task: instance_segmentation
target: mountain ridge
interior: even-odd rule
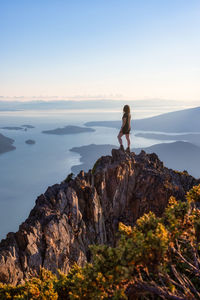
[[[167,204],[169,197],[173,195],[179,199],[185,200],[185,194],[192,186],[197,185],[200,181],[185,173],[176,172],[165,167],[155,154],[146,154],[143,150],[138,156],[133,153],[128,155],[119,150],[113,149],[112,156],[102,156],[88,173],[81,172],[73,179],[70,175],[62,182],[48,188],[46,192],[37,198],[35,207],[31,211],[26,221],[22,223],[16,233],[9,233],[6,238],[0,242],[0,281],[4,283],[19,284],[32,275],[38,273],[41,266],[56,273],[58,268],[66,274],[75,262],[82,267],[90,259],[89,244],[103,244],[114,245],[119,221],[132,226],[138,218],[150,210],[160,216]]]
[[[138,154],[142,150],[148,153],[155,152],[164,163],[166,167],[175,169],[180,171],[187,170],[193,177],[200,178],[200,159],[199,161],[200,153],[200,147],[188,142],[180,141],[175,141],[177,142],[156,144],[155,145],[143,148],[132,148],[132,151]],[[76,174],[83,168],[86,170],[90,169],[99,156],[103,155],[107,155],[113,148],[117,148],[116,146],[107,144],[99,145],[93,144],[78,147],[74,147],[69,151],[77,152],[80,156],[80,164],[72,167],[72,171]]]

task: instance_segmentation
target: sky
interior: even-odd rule
[[[184,100],[191,101],[200,99],[200,0],[64,0],[0,0],[0,97],[24,99],[35,98],[60,99],[98,99],[102,98],[117,99],[157,99]]]

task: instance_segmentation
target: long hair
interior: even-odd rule
[[[125,105],[123,108],[123,112],[126,113],[130,114],[130,106],[129,105]]]

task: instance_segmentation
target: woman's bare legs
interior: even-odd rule
[[[124,135],[126,136],[127,144],[128,148],[130,148],[130,138],[129,134]]]
[[[120,131],[117,137],[120,145],[121,147],[123,143],[122,142],[122,138],[121,138],[123,135],[122,131]]]

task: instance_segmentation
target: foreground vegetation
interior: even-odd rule
[[[128,227],[121,223],[119,225],[120,236],[117,246],[114,248],[104,245],[98,246],[91,246],[91,250],[93,257],[93,262],[86,264],[84,268],[75,265],[67,275],[59,273],[59,276],[54,275],[49,271],[41,269],[39,276],[30,279],[24,284],[16,287],[0,284],[0,299],[81,299],[85,300],[100,299],[172,299],[176,300],[187,299],[200,299],[200,211],[198,208],[200,205],[200,185],[195,187],[186,194],[187,201],[184,202],[178,201],[173,197],[170,198],[168,206],[165,210],[162,218],[155,217],[154,213],[150,212],[139,219],[133,228]]]

